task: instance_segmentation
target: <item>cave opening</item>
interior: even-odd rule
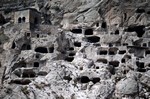
[[[19,77],[21,77],[21,73],[20,72],[16,72],[15,70],[14,74]]]
[[[72,51],[74,50],[74,47],[71,47],[67,50]]]
[[[77,47],[81,47],[81,42],[74,42],[74,46]]]
[[[12,80],[11,83],[23,85],[29,85],[27,84],[31,83],[31,81],[27,79],[23,79],[21,80]]]
[[[107,55],[107,50],[100,50],[99,53],[99,55]]]
[[[146,50],[145,53],[145,55],[150,55],[150,50]]]
[[[96,65],[96,69],[99,69],[98,65],[97,67]]]
[[[150,63],[148,65],[150,68]]]
[[[87,41],[91,43],[96,43],[100,41],[100,37],[96,36],[89,36],[91,37],[87,37]]]
[[[124,58],[120,61],[123,63],[125,63],[126,62]]]
[[[49,49],[49,53],[53,53],[54,51],[54,47],[50,47]]]
[[[105,64],[107,64],[108,60],[107,62],[107,59],[97,59],[96,63],[97,62],[101,62]]]
[[[128,46],[128,43],[123,43],[123,46]]]
[[[109,65],[115,66],[113,67],[118,67],[119,65],[119,61],[111,61],[110,60]]]
[[[27,50],[31,50],[31,46],[29,45],[27,45]]]
[[[26,33],[26,36],[29,37],[32,35],[30,33]]]
[[[96,27],[99,27],[99,22],[97,22],[96,25]]]
[[[71,52],[70,51],[69,56],[75,56],[76,53],[75,52]]]
[[[108,54],[110,55],[114,55],[117,54],[113,51],[109,51]]]
[[[36,54],[35,57],[37,59],[41,56],[38,54]]]
[[[93,35],[93,29],[86,29],[84,35]]]
[[[106,27],[107,29],[107,23],[106,22],[102,22],[101,27],[105,29]]]
[[[82,34],[82,29],[72,29],[71,32],[75,34]]]
[[[38,39],[40,36],[39,34],[36,35]]]
[[[95,78],[91,78],[93,79],[91,80],[94,84],[100,81],[100,78],[96,77]]]
[[[23,44],[21,48],[21,50],[31,50],[31,46],[28,44]]]
[[[22,73],[22,77],[25,78],[32,78],[36,77],[36,76],[35,72],[25,72],[25,71]]]
[[[90,82],[90,79],[86,76],[82,76],[80,79],[81,84],[82,83],[86,83]]]
[[[71,81],[73,79],[69,76],[64,76],[63,79],[66,80]]]
[[[129,32],[136,32],[138,37],[142,37],[145,32],[144,28],[145,30],[145,26],[143,25],[139,25],[141,26],[131,26],[129,27],[124,31]]]
[[[84,67],[79,67],[79,71],[80,69],[82,72],[83,68]]]
[[[116,30],[115,33],[117,35],[119,35],[119,30]]]
[[[11,70],[12,68],[12,72],[13,71],[18,68],[27,67],[27,65],[25,61],[21,61],[19,63],[15,63],[12,67]]]
[[[132,57],[129,55],[125,55],[125,56],[127,59],[131,59]]]
[[[138,68],[144,68],[145,67],[145,63],[143,62],[141,62],[137,61],[136,64]]]
[[[148,11],[147,14],[150,14],[150,11]]]
[[[147,47],[147,43],[143,43],[142,47],[143,45],[143,47]]]
[[[113,44],[111,43],[107,44],[110,46],[108,47],[113,47]]]
[[[119,52],[117,53],[121,54],[125,54],[126,52],[126,50],[119,50]]]
[[[38,72],[38,75],[42,76],[46,76],[48,73],[43,71],[39,71],[41,72]]]
[[[145,10],[140,8],[139,7],[136,11],[136,13],[145,13]]]
[[[23,67],[27,67],[27,65],[24,61],[20,63],[20,66]]]
[[[138,68],[137,71],[140,72],[146,72],[147,70],[143,68]]]
[[[129,71],[130,70],[123,70],[123,74],[127,74]]]
[[[34,62],[34,67],[39,67],[39,62]]]
[[[117,70],[113,67],[109,69],[109,70],[112,75],[115,75],[116,71]]]
[[[35,50],[35,52],[44,53],[48,53],[48,51],[46,47],[37,47]]]
[[[18,63],[19,67],[27,67],[27,66],[26,62],[22,61],[23,62]]]
[[[14,49],[15,49],[16,45],[14,41],[11,48]]]
[[[74,59],[74,57],[67,57],[66,56],[65,61],[70,62],[72,62]]]
[[[18,23],[21,23],[21,19],[22,20],[20,16],[18,19]]]
[[[24,16],[22,19],[22,22],[25,22],[26,20],[26,18]]]

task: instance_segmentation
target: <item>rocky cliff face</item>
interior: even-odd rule
[[[12,2],[2,2],[0,5],[0,99],[150,99],[150,36],[149,32],[150,28],[150,4],[148,0],[42,0],[33,0],[19,1],[17,2],[12,0]]]

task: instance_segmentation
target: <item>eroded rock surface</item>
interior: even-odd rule
[[[149,35],[150,27],[150,2],[147,0],[17,0],[3,0],[0,4],[0,99],[149,99],[150,97],[150,33]]]

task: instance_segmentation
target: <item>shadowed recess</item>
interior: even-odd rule
[[[35,49],[35,52],[44,53],[48,53],[48,52],[47,48],[43,47],[39,47]]]

